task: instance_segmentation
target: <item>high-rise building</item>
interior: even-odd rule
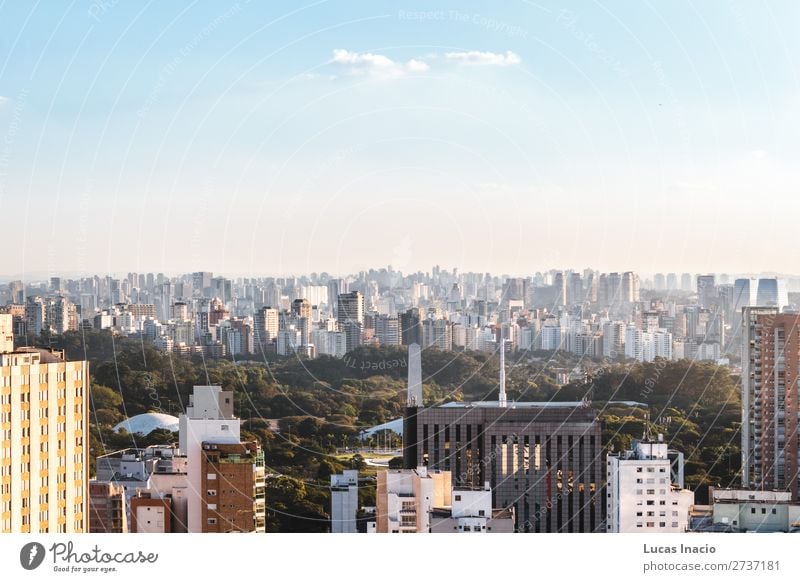
[[[585,402],[538,403],[534,402],[508,402],[503,406],[502,399],[471,402],[454,402],[427,408],[412,405],[411,393],[416,383],[409,372],[409,402],[404,419],[404,465],[407,470],[419,467],[452,473],[452,487],[476,488],[488,482],[492,492],[492,508],[514,510],[516,531],[545,532],[595,532],[603,529],[602,466],[599,456],[602,449],[601,428],[596,412]],[[418,353],[409,351],[409,370],[421,368]],[[505,392],[502,374],[499,394]]]
[[[201,457],[201,488],[199,492],[203,500],[200,505],[202,533],[256,532],[264,532],[264,492],[263,455],[257,442],[253,441],[231,443],[217,442],[219,438],[214,438],[212,442],[203,441]],[[190,505],[189,521],[191,526],[192,518]]]
[[[797,429],[800,416],[796,387],[800,381],[800,314],[779,313],[778,307],[748,307],[743,309],[742,340],[742,423],[741,427],[742,451],[742,484],[747,489],[790,491],[793,500],[799,500],[798,471],[800,467],[800,434]]]
[[[338,296],[337,313],[337,321],[341,324],[349,322],[353,322],[363,327],[364,321],[364,297],[360,292],[356,291],[350,293],[343,293]]]
[[[278,309],[270,307],[263,307],[255,312],[253,332],[254,332],[254,340],[256,352],[260,354],[267,351],[266,346],[272,343],[276,340],[280,326],[280,318]]]
[[[375,320],[375,335],[381,345],[390,345],[397,346],[401,345],[400,323],[398,318],[386,315],[379,315]]]
[[[180,416],[180,452],[187,457],[188,503],[188,532],[264,531],[264,478],[263,455],[255,442],[241,442],[240,437],[240,420],[233,415],[233,393],[224,391],[218,386],[195,386],[186,413]]]
[[[603,325],[603,356],[609,358],[615,359],[624,355],[625,343],[625,332],[626,328],[624,322],[608,322]]]
[[[671,291],[678,289],[678,278],[676,273],[668,273],[666,279],[666,288]]]
[[[717,301],[717,293],[715,280],[715,275],[711,274],[709,275],[701,275],[697,276],[697,301],[700,306],[704,308],[709,308]]]
[[[737,319],[739,318],[743,307],[758,306],[757,297],[758,283],[756,279],[750,278],[740,278],[735,280],[733,294],[733,310],[736,314]]]
[[[334,474],[330,475],[331,483],[331,533],[357,533],[358,493],[358,470],[346,470],[341,474]]]
[[[400,324],[401,340],[403,345],[409,345],[413,343],[422,345],[422,334],[420,313],[418,308],[412,308],[399,315]]]
[[[788,305],[788,294],[784,280],[773,278],[763,278],[758,280],[757,303],[758,306],[777,307],[780,312]]]
[[[423,348],[435,347],[446,352],[452,350],[452,323],[446,319],[434,319],[428,318],[423,321],[422,330]]]
[[[66,361],[62,352],[30,348],[21,349],[0,354],[0,477],[0,532],[23,533],[82,533],[88,531],[89,522],[88,476],[88,403],[89,365],[86,361]]]
[[[327,284],[328,291],[327,292],[328,301],[330,305],[331,314],[334,318],[338,318],[338,298],[340,294],[347,293],[347,283],[341,279],[330,279]]]
[[[640,282],[639,275],[633,272],[626,272],[622,274],[620,293],[620,301],[624,303],[631,303],[639,301],[640,295]]]
[[[694,493],[683,488],[684,459],[682,453],[669,449],[660,434],[658,440],[634,441],[632,450],[609,454],[607,458],[607,531],[613,533],[678,533],[687,531],[690,507],[694,504]]]

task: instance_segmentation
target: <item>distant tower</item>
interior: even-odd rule
[[[419,344],[411,343],[408,347],[408,373],[407,404],[406,413],[403,420],[404,458],[404,468],[415,468],[417,463],[417,415],[422,406],[422,378],[421,353]]]
[[[501,340],[500,345],[500,373],[499,380],[500,384],[499,389],[499,408],[506,408],[507,406],[506,384],[505,365],[505,344],[506,340]]]
[[[410,408],[419,407],[423,404],[422,390],[421,350],[419,344],[413,343],[408,346],[408,375],[407,406]]]

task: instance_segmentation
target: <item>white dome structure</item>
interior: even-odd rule
[[[114,432],[118,432],[123,429],[132,434],[137,434],[147,435],[151,432],[157,429],[166,429],[176,433],[179,429],[179,419],[172,415],[160,413],[146,413],[132,417],[121,422],[113,428]]]

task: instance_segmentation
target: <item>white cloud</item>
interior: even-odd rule
[[[466,65],[479,65],[504,66],[515,65],[521,63],[521,58],[515,52],[507,51],[505,54],[479,51],[467,51],[463,52],[451,52],[445,53],[446,60]]]
[[[383,55],[370,53],[361,53],[349,51],[345,49],[334,49],[331,63],[349,67],[350,72],[354,74],[366,74],[381,78],[389,78],[398,77],[410,73],[426,72],[430,68],[424,61],[417,59],[412,59],[405,63],[397,62]]]
[[[2,106],[9,102],[10,100],[9,98],[4,96],[0,95],[0,106]]]

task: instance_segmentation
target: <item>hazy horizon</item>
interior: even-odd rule
[[[797,262],[796,225],[800,186],[800,77],[798,71],[800,4],[786,0],[757,6],[746,2],[604,5],[586,0],[555,7],[526,3],[432,2],[425,8],[393,2],[321,2],[296,8],[248,3],[141,6],[137,4],[4,5],[0,28],[0,201],[8,218],[3,230],[12,247],[0,260],[0,273],[195,271],[212,264],[225,273],[356,272],[377,263],[415,271],[439,261],[469,272],[528,273],[533,265],[590,265],[602,271],[673,272],[784,272]]]

